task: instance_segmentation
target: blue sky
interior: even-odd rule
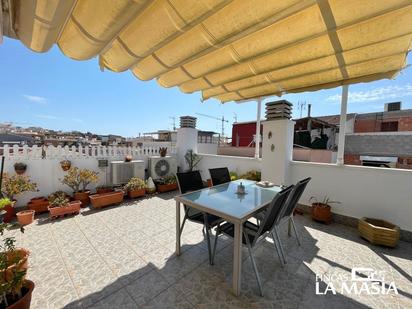
[[[75,61],[64,56],[56,46],[45,54],[33,53],[19,41],[6,38],[0,48],[0,122],[13,122],[17,125],[26,126],[40,126],[53,129],[90,131],[101,134],[120,134],[124,136],[136,136],[140,133],[172,128],[172,120],[168,117],[177,117],[184,115],[208,114],[220,117],[224,115],[230,122],[226,127],[226,132],[230,132],[232,123],[236,112],[238,121],[256,120],[256,103],[251,102],[243,104],[228,103],[223,105],[215,100],[200,103],[200,93],[190,94],[183,94],[176,88],[164,89],[154,81],[144,82],[135,78],[131,72],[115,73],[109,71],[101,72],[96,58],[86,61]],[[356,113],[382,111],[385,102],[402,101],[403,108],[412,108],[412,70],[409,66],[394,80],[384,80],[370,83],[351,85],[350,89],[348,111]],[[321,91],[287,95],[282,97],[294,103],[294,117],[300,117],[298,102],[312,103],[312,116],[340,113],[340,87]],[[198,129],[220,131],[220,122],[198,115]],[[412,56],[408,55],[408,63],[412,62]],[[308,112],[304,109],[303,116]]]

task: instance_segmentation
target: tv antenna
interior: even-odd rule
[[[197,115],[213,119],[220,121],[221,121],[221,137],[224,137],[224,125],[225,123],[229,123],[230,122],[223,117],[225,116],[219,117],[217,117],[205,114],[200,113],[196,113]]]
[[[173,131],[177,130],[176,129],[176,117],[169,117],[173,122]]]
[[[302,113],[304,109],[305,109],[307,104],[306,101],[301,101],[303,102],[298,102],[298,107],[300,111],[300,118],[302,118]]]

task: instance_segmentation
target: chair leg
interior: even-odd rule
[[[299,246],[301,246],[300,240],[298,235],[296,227],[294,221],[293,217],[292,216],[294,215],[292,215],[289,220],[290,220],[292,226],[294,231],[294,235],[295,234],[298,245]]]
[[[271,234],[274,244],[275,249],[277,253],[279,259],[282,267],[284,267],[284,261],[280,251],[278,243],[275,235],[274,234],[273,230],[270,234]]]
[[[283,249],[282,243],[280,239],[279,234],[277,230],[277,229],[276,225],[273,230],[274,233],[278,241],[279,248],[282,256],[283,258],[284,264],[286,264],[287,263]]]
[[[252,251],[252,249],[250,244],[247,240],[247,245],[249,253],[251,259],[255,274],[259,289],[261,297],[262,295],[263,297],[263,293],[262,286],[260,278],[257,267]],[[247,237],[246,234],[245,237]]]
[[[207,242],[208,248],[209,261],[210,265],[213,265],[212,256],[211,246],[210,239],[210,233],[211,233],[209,225],[207,221],[207,216],[208,215],[204,214],[204,227],[205,229]]]
[[[180,235],[181,237],[182,233],[185,223],[187,219],[187,217],[185,214],[180,230]]]
[[[217,245],[218,239],[220,232],[220,222],[217,226],[216,233],[214,241],[214,244],[212,254],[212,261],[211,265],[215,264],[214,263],[214,260],[216,252]]]

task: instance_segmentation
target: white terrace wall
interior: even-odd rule
[[[203,179],[205,180],[211,178],[208,170],[209,168],[228,167],[229,171],[235,172],[239,175],[243,174],[251,170],[261,170],[261,160],[259,159],[245,157],[225,156],[220,155],[200,154],[202,158],[199,164],[196,168],[200,170]]]
[[[43,149],[37,146],[29,147],[26,146],[20,147],[16,145],[12,147],[6,146],[0,149],[0,154],[5,155],[5,165],[4,172],[14,174],[14,163],[19,162],[27,163],[27,170],[25,174],[31,177],[32,180],[37,183],[39,192],[34,193],[30,192],[17,196],[17,206],[22,206],[26,205],[30,198],[41,195],[47,195],[55,191],[60,190],[70,193],[71,189],[64,185],[59,181],[64,177],[65,173],[60,166],[60,161],[67,159],[70,160],[73,166],[81,168],[87,168],[99,172],[99,183],[95,185],[91,185],[89,189],[94,189],[96,185],[110,184],[109,167],[98,168],[98,159],[107,159],[109,162],[115,160],[123,160],[126,155],[132,155],[133,159],[138,160],[144,160],[146,168],[148,167],[148,158],[159,154],[159,146],[131,147],[63,147],[56,147],[50,146]],[[168,146],[168,154],[174,155],[176,150],[172,147]]]
[[[333,200],[341,201],[340,205],[332,206],[333,212],[344,215],[357,218],[366,217],[373,217],[387,220],[399,226],[402,230],[412,231],[412,170],[376,168],[372,167],[348,166],[350,165],[339,166],[332,164],[301,162],[293,161],[290,166],[290,177],[292,184],[307,177],[313,177],[304,194],[300,202],[309,205],[309,200],[312,195],[321,198],[326,195]]]
[[[313,177],[300,201],[303,204],[310,205],[309,197],[314,196],[321,198],[326,195],[333,200],[341,201],[340,205],[333,206],[333,212],[355,218],[368,217],[373,217],[387,220],[399,226],[404,230],[412,231],[412,170],[391,169],[345,165],[339,166],[332,164],[292,161],[289,169],[291,184],[307,177]],[[235,171],[240,174],[252,169],[261,171],[261,160],[251,158],[202,154],[202,159],[198,167],[202,174],[203,179],[210,178],[208,168],[227,166],[230,171]]]

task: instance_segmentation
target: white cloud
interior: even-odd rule
[[[44,114],[36,114],[35,117],[43,119],[51,120],[55,120],[59,118],[57,117],[52,115]]]
[[[412,84],[408,84],[383,87],[373,89],[367,91],[349,92],[349,96],[348,101],[349,103],[362,102],[368,102],[373,101],[399,98],[412,95]],[[339,102],[341,101],[341,94],[336,94],[326,98],[326,101]]]
[[[28,100],[39,104],[47,104],[47,99],[44,97],[37,96],[24,94],[23,97],[24,97]]]

